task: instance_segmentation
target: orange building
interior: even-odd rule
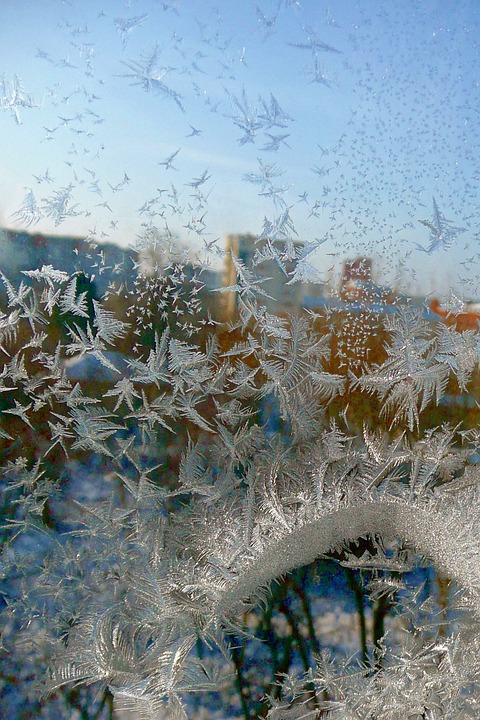
[[[469,310],[468,306],[464,306],[465,309],[460,312],[453,312],[447,309],[441,307],[439,300],[435,298],[430,302],[430,310],[437,315],[441,317],[446,324],[455,328],[458,332],[462,332],[466,330],[479,330],[480,312],[473,309]]]

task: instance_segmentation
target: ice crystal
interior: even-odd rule
[[[133,79],[131,85],[140,85],[147,92],[151,91],[165,96],[174,100],[180,110],[184,111],[182,100],[182,96],[176,91],[167,85],[163,80],[173,68],[169,67],[158,67],[160,49],[157,45],[150,54],[139,61],[122,62],[130,71],[119,76]]]
[[[32,190],[28,189],[24,197],[22,205],[12,216],[15,220],[20,222],[25,225],[26,228],[37,223],[43,216],[42,210],[39,205]]]
[[[463,26],[440,22],[419,2],[366,11],[359,2],[341,25],[322,4],[319,31],[296,0],[278,0],[270,7],[245,7],[245,22],[260,30],[273,71],[267,84],[263,61],[252,71],[256,50],[238,27],[231,36],[222,26],[236,10],[217,8],[200,19],[170,3],[146,3],[150,12],[109,21],[117,53],[138,39],[138,59],[116,58],[104,77],[98,67],[95,34],[85,22],[58,24],[68,42],[56,58],[38,48],[35,56],[55,74],[45,92],[41,124],[31,136],[50,153],[33,179],[43,188],[38,197],[23,179],[24,197],[10,218],[21,231],[2,230],[0,282],[0,487],[2,502],[0,573],[4,610],[1,689],[38,677],[54,703],[71,702],[77,713],[102,718],[110,692],[119,706],[148,717],[202,717],[200,692],[234,696],[245,717],[285,718],[461,720],[478,716],[480,592],[478,379],[480,371],[480,313],[458,287],[442,305],[400,291],[406,269],[415,281],[417,248],[426,263],[455,245],[463,254],[474,239],[475,195],[471,98],[459,101],[465,68],[476,60],[460,53]],[[355,598],[363,647],[349,659],[339,652],[332,656],[316,634],[322,613],[312,611],[303,581],[312,567],[319,577],[321,562],[340,566]],[[103,88],[114,75],[139,121],[151,120],[155,137],[129,126],[120,162],[110,150],[122,128],[115,101]],[[12,114],[18,126],[35,103],[16,74],[0,81],[0,109]],[[219,217],[237,217],[238,206],[255,215],[255,235],[230,235],[224,247]],[[260,638],[259,657],[270,652],[272,676],[262,684],[264,668],[253,669],[245,641]],[[52,238],[22,232],[33,226],[80,228],[81,237]],[[389,288],[377,286],[370,258],[380,255],[392,277]],[[417,66],[420,41],[443,47]],[[432,219],[420,219],[423,194],[433,198]],[[462,130],[453,128],[453,116],[461,110]],[[460,264],[467,269],[478,261],[478,252]],[[462,162],[469,177],[459,181]]]
[[[71,184],[56,191],[49,197],[43,199],[42,210],[46,217],[50,217],[54,220],[55,226],[60,225],[67,217],[75,215],[78,204],[72,206],[71,203],[73,195],[73,185]]]
[[[435,198],[433,198],[433,217],[431,221],[427,220],[418,221],[430,230],[430,242],[427,248],[417,244],[418,248],[430,254],[440,249],[448,249],[456,240],[459,233],[465,232],[465,228],[453,226],[452,221],[446,219],[444,215],[440,211],[437,205]]]
[[[19,77],[15,74],[13,81],[9,82],[4,75],[0,83],[1,90],[0,103],[0,109],[5,110],[10,110],[17,124],[21,125],[20,112],[20,108],[29,108],[38,107],[35,102],[32,96],[26,92]]]

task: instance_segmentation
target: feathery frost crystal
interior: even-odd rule
[[[37,98],[40,68],[48,68],[39,105],[6,66],[0,88],[1,129],[19,156],[3,215],[14,227],[0,232],[0,447],[2,627],[0,694],[13,719],[20,703],[31,716],[109,718],[129,712],[141,718],[326,718],[330,720],[462,720],[480,716],[480,466],[480,340],[477,279],[478,171],[471,148],[478,147],[478,23],[471,0],[438,10],[425,3],[382,2],[374,8],[347,2],[342,17],[322,2],[281,0],[237,7],[139,0],[122,8],[74,0],[41,20],[44,44],[20,72]],[[335,648],[333,637],[341,615],[358,622],[359,643]],[[341,578],[351,606],[344,613],[332,590]],[[449,301],[429,296],[447,291],[440,262],[451,268]],[[59,16],[50,42],[46,23]],[[232,234],[237,224],[254,234]]]

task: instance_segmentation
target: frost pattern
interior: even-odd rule
[[[389,438],[365,427],[362,442],[328,418],[329,403],[345,394],[348,377],[330,371],[332,337],[315,329],[315,318],[307,315],[274,321],[249,299],[247,321],[229,330],[235,339],[228,349],[209,333],[201,344],[175,337],[166,328],[147,353],[142,351],[121,370],[109,359],[109,350],[120,347],[132,327],[98,300],[89,305],[76,277],[48,266],[23,274],[35,284],[14,287],[4,279],[24,342],[16,347],[15,336],[5,335],[3,389],[12,400],[3,411],[3,441],[12,445],[5,468],[9,493],[16,492],[28,511],[21,519],[13,514],[6,525],[12,537],[37,531],[53,533],[38,522],[49,496],[50,454],[72,458],[81,453],[104,457],[129,500],[89,504],[77,502],[77,525],[67,542],[53,547],[38,583],[49,596],[55,587],[55,612],[44,617],[53,639],[49,687],[52,691],[69,682],[101,682],[154,717],[165,701],[175,717],[182,717],[186,692],[214,688],[216,680],[193,652],[198,640],[225,648],[223,633],[233,631],[244,612],[264,597],[272,580],[367,536],[379,537],[385,545],[400,538],[405,549],[431,562],[462,589],[462,602],[474,616],[480,615],[480,579],[478,563],[478,471],[466,466],[478,433],[462,435],[457,427],[431,428],[415,439],[414,432],[427,405],[440,399],[447,379],[458,372],[462,384],[468,383],[462,353],[470,370],[480,362],[470,345],[457,342],[450,351],[443,332],[434,333],[410,311],[387,320],[386,361],[354,378],[352,388],[363,393],[379,392],[395,433]],[[333,698],[319,707],[353,713],[359,705],[377,713],[390,684],[404,662],[417,677],[415,693],[426,680],[443,689],[445,666],[453,667],[459,684],[476,682],[476,663],[465,666],[466,658],[476,654],[476,642],[463,627],[454,641],[464,648],[460,657],[451,638],[424,648],[408,635],[393,665],[388,658],[372,694],[370,681],[348,667],[334,680],[324,678],[321,658],[309,681]],[[142,448],[155,445],[163,432],[173,433],[179,422],[188,426],[188,439],[174,487],[158,483],[158,468],[142,461]],[[92,356],[117,376],[103,397],[92,397],[68,378],[63,356]],[[270,435],[251,419],[254,402],[274,397],[289,431]],[[405,563],[401,555],[385,556],[378,545],[373,555],[346,555],[346,566],[387,568],[397,572]],[[14,445],[12,420],[40,439],[34,464]],[[67,338],[49,351],[51,328],[45,321],[56,310],[64,320]],[[76,622],[53,641],[58,619],[73,600],[81,608]],[[464,706],[466,698],[443,690],[434,697],[443,709]],[[421,700],[399,694],[390,704],[399,713]],[[177,509],[172,501],[178,494],[190,499]],[[277,717],[280,706],[274,701],[269,716]],[[451,446],[460,439],[463,450],[454,453]],[[74,576],[84,577],[81,585],[70,583]],[[420,695],[427,710],[433,699]],[[80,549],[88,537],[89,554]]]
[[[465,233],[466,244],[477,237],[470,215],[460,220],[462,208],[442,191],[428,221],[413,201],[395,217],[368,200],[384,185],[396,202],[401,195],[394,156],[385,172],[381,153],[373,159],[383,172],[368,179],[369,122],[385,123],[375,115],[385,98],[386,77],[377,78],[367,63],[356,78],[355,63],[376,41],[364,9],[346,33],[325,7],[320,29],[310,22],[299,2],[282,0],[269,7],[254,6],[251,16],[267,43],[285,21],[293,30],[281,50],[302,63],[299,79],[333,108],[343,81],[361,89],[339,133],[315,144],[302,162],[293,103],[281,87],[260,89],[248,73],[251,50],[221,33],[221,13],[215,9],[205,24],[191,16],[198,44],[188,47],[176,29],[162,45],[143,42],[151,14],[110,18],[101,11],[123,52],[139,38],[138,60],[117,58],[113,76],[140,106],[180,118],[170,141],[151,149],[155,180],[147,197],[137,202],[137,184],[128,166],[107,179],[101,172],[106,154],[101,127],[108,119],[99,94],[104,85],[88,26],[65,24],[69,51],[57,59],[38,47],[36,58],[59,72],[73,72],[83,82],[47,88],[45,98],[56,119],[42,128],[42,142],[62,148],[62,166],[37,170],[12,218],[23,230],[44,223],[92,222],[86,238],[75,239],[51,260],[42,251],[43,235],[25,236],[35,260],[24,266],[21,243],[0,272],[0,446],[3,504],[1,574],[6,583],[5,634],[15,634],[15,648],[30,648],[43,670],[43,691],[70,698],[81,713],[81,694],[92,682],[113,694],[119,705],[156,719],[165,709],[173,719],[187,718],[197,693],[233,685],[224,668],[239,673],[236,639],[245,635],[246,619],[259,605],[268,608],[276,584],[319,559],[337,560],[343,568],[370,573],[369,598],[395,608],[406,623],[398,639],[383,630],[370,658],[339,660],[316,646],[314,664],[302,674],[281,666],[263,702],[262,716],[275,720],[290,718],[458,720],[478,716],[480,591],[480,551],[477,387],[480,370],[479,318],[454,294],[437,314],[408,295],[375,287],[369,263],[372,230],[381,231],[386,255],[393,236],[406,246],[404,256],[446,254]],[[233,167],[258,204],[256,233],[223,240],[210,230],[219,166]],[[414,590],[408,597],[403,574],[429,565],[454,587],[453,620],[448,626]],[[16,75],[1,82],[0,109],[10,111],[18,124],[35,102]],[[137,232],[124,251],[103,242],[119,229],[122,201],[131,194],[136,203]],[[327,283],[314,258],[326,249],[333,263],[354,254],[337,292],[322,294]],[[240,156],[235,158],[198,149],[218,121]],[[175,2],[150,7],[154,14],[182,18]],[[461,399],[472,413],[445,410],[452,397]],[[82,482],[81,463],[95,466],[95,482]],[[284,615],[298,647],[302,640],[285,603]],[[223,279],[216,275],[219,260],[226,265]],[[310,185],[297,170],[306,164]],[[395,24],[387,6],[381,19]],[[419,124],[428,110],[418,103]],[[41,560],[32,568],[31,547]]]

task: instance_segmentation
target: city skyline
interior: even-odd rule
[[[328,298],[347,303],[380,304],[394,304],[404,296],[423,300],[426,308],[434,301],[458,305],[457,311],[461,311],[461,304],[475,305],[476,298],[461,298],[451,294],[447,296],[431,287],[407,287],[403,278],[392,284],[388,282],[375,258],[359,255],[340,258],[334,272],[324,280],[302,277],[302,255],[303,244],[296,240],[290,247],[300,254],[300,259],[286,258],[282,267],[274,253],[269,252],[267,245],[252,234],[229,233],[223,240],[223,254],[216,266],[209,266],[207,284],[210,289],[234,286],[238,281],[238,269],[232,260],[234,256],[260,279],[259,289],[264,292],[267,306],[275,313],[275,304],[281,299],[281,307],[291,306],[292,310],[303,305],[313,307],[316,298]],[[187,248],[170,243],[171,255],[165,254],[166,247],[159,244],[138,252],[111,242],[99,242],[79,236],[65,236],[0,229],[0,270],[5,279],[25,282],[24,271],[50,266],[59,271],[69,273],[84,272],[91,276],[101,294],[106,293],[110,282],[120,283],[139,274],[152,275],[168,270],[171,264],[180,263],[200,267],[205,274],[208,266],[200,262],[197,254],[188,252]],[[230,307],[230,315],[235,304],[235,292],[222,297],[221,304]],[[348,291],[348,283],[353,280],[352,289]],[[288,277],[295,279],[297,273],[298,281],[294,282]],[[365,294],[362,286],[369,287]]]

